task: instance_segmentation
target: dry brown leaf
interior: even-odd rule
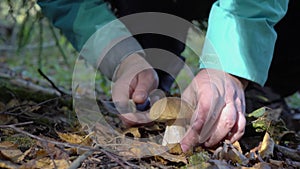
[[[249,163],[249,159],[236,149],[229,141],[225,140],[222,147],[217,148],[214,153],[214,156],[221,160],[226,159],[224,160],[235,162],[233,163],[237,163],[241,165],[247,165]]]
[[[239,142],[237,141],[236,140],[233,144],[234,147],[241,153],[243,153],[242,149]]]
[[[64,159],[58,160],[53,160],[50,158],[41,158],[43,159],[36,160],[32,160],[27,163],[22,165],[19,169],[33,169],[31,168],[38,169],[51,169],[55,168],[62,169],[66,169],[70,166],[68,165],[71,163]]]
[[[167,144],[167,146],[169,149],[168,153],[169,152],[171,154],[179,155],[184,153],[183,152],[181,148],[181,145],[178,143],[174,144]]]
[[[170,120],[183,119],[190,119],[193,113],[193,108],[186,102],[177,97],[167,97],[159,100],[153,104],[150,110],[149,117],[151,120],[161,122],[165,122]]]
[[[11,123],[18,123],[18,121],[14,116],[5,114],[0,114],[0,125],[5,125]]]
[[[60,138],[61,139],[66,142],[73,144],[78,144],[90,146],[92,142],[92,141],[89,136],[90,135],[86,136],[86,137],[75,134],[69,133],[62,133],[57,131],[56,133],[57,133]]]
[[[0,112],[4,111],[6,106],[5,105],[3,102],[0,102]]]
[[[9,161],[4,161],[0,159],[0,168],[3,169],[14,169],[19,168],[19,166]]]
[[[6,105],[6,109],[18,106],[19,104],[20,106],[20,102],[16,99],[11,99]]]
[[[139,132],[139,128],[135,127],[131,127],[133,128],[128,128],[127,130],[122,133],[126,136],[130,135],[130,137],[133,136],[131,137],[137,138],[141,138],[141,133]]]
[[[0,143],[0,157],[5,158],[3,159],[8,159],[13,162],[17,162],[19,157],[24,153],[22,151],[18,149],[17,145],[14,144],[14,143],[6,141]]]
[[[274,165],[279,166],[277,167],[283,168],[284,164],[284,161],[281,161],[269,159],[269,162]]]
[[[261,157],[264,158],[269,158],[274,155],[273,154],[275,144],[273,140],[270,136],[268,132],[266,132],[264,136],[263,141],[258,151]]]

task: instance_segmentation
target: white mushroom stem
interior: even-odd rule
[[[172,124],[174,125],[168,126],[166,126],[165,133],[163,138],[162,145],[167,146],[165,145],[170,144],[179,143],[183,137],[186,132],[186,128],[184,126],[178,125]]]

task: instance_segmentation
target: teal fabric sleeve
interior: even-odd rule
[[[108,7],[108,5],[102,0],[38,0],[38,3],[41,8],[44,15],[52,22],[55,27],[59,28],[62,32],[72,44],[77,51],[81,51],[81,55],[91,64],[99,69],[106,76],[111,80],[120,62],[129,55],[135,52],[141,52],[142,49],[138,42],[134,39],[124,24],[117,19]]]
[[[212,68],[222,70],[228,73],[244,78],[262,85],[264,85],[268,75],[268,71],[271,63],[276,39],[277,35],[274,29],[274,25],[285,15],[288,7],[288,0],[220,0],[213,4],[209,17],[208,28],[202,52],[200,59],[200,68]]]

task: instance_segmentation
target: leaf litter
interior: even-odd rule
[[[299,137],[295,131],[288,130],[280,116],[280,110],[263,107],[255,111],[247,116],[247,120],[251,122],[246,126],[256,132],[246,134],[240,141],[233,144],[225,140],[213,149],[205,149],[200,145],[186,153],[182,152],[179,144],[173,144],[161,145],[166,124],[168,120],[161,120],[149,126],[126,128],[119,125],[115,117],[111,117],[107,113],[109,123],[118,126],[118,133],[113,129],[99,123],[95,124],[92,129],[86,132],[85,127],[78,122],[72,109],[56,101],[40,104],[25,100],[19,100],[14,98],[7,102],[0,102],[0,134],[1,138],[0,143],[0,168],[69,168],[75,165],[77,168],[245,168],[300,168],[300,146]],[[169,110],[177,106],[172,103]],[[74,163],[80,161],[76,166]]]

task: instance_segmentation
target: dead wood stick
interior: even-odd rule
[[[89,157],[89,156],[93,154],[94,151],[88,150],[90,151],[87,151],[78,157],[72,162],[68,169],[76,169],[81,165],[83,161]]]
[[[114,153],[111,153],[105,150],[102,146],[98,144],[93,148],[88,146],[84,146],[76,144],[66,143],[56,141],[48,140],[45,139],[34,135],[21,129],[17,128],[17,126],[32,124],[34,122],[28,122],[20,123],[8,125],[0,125],[0,128],[10,128],[20,133],[28,136],[37,140],[42,141],[40,142],[50,143],[61,146],[73,148],[76,148],[90,152],[85,155],[85,156],[79,158],[83,158],[78,160],[81,160],[87,155],[94,152],[99,151],[103,153],[113,160],[115,161],[124,168],[128,168],[129,167],[124,164],[125,163],[130,166],[135,166],[123,159],[120,159],[120,157],[115,157],[117,156],[112,154]],[[120,161],[121,160],[123,161]]]
[[[43,142],[51,143],[57,145],[66,147],[82,149],[83,150],[88,150],[99,151],[99,149],[92,148],[88,146],[79,145],[77,144],[66,143],[55,141],[49,140],[36,136],[17,127],[18,126],[30,124],[33,122],[25,122],[23,123],[14,124],[8,125],[0,125],[0,128],[10,128],[20,133],[28,136],[35,139],[40,141]]]
[[[300,152],[296,150],[288,148],[289,147],[286,147],[275,144],[275,148],[282,153],[287,157],[291,159],[296,161],[300,161]]]
[[[64,92],[55,85],[53,81],[49,78],[47,77],[49,76],[45,75],[41,69],[38,69],[39,74],[49,82],[54,89],[58,91],[61,95],[70,95]]]

